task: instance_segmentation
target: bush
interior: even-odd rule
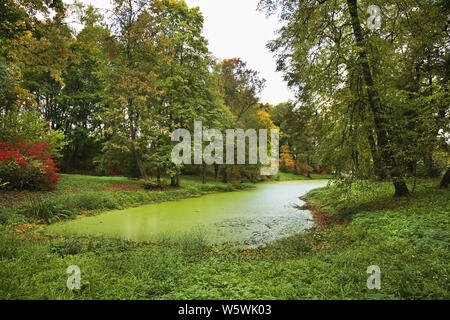
[[[31,144],[23,143],[18,143],[15,147],[6,142],[0,142],[0,175],[5,183],[7,183],[6,187],[10,189],[15,189],[20,191],[25,190],[52,190],[57,184],[58,180],[61,176],[57,174],[58,169],[56,168],[52,158],[52,150],[50,145],[44,142]]]
[[[318,170],[318,174],[322,174],[326,172],[328,170],[324,167],[322,167]]]
[[[145,181],[144,180],[143,185],[144,190],[162,190],[168,187],[167,186],[162,180],[159,184],[157,182],[149,181]]]

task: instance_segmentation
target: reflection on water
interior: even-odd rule
[[[46,231],[55,234],[100,235],[136,241],[150,241],[155,240],[162,235],[179,235],[201,228],[209,242],[214,243],[228,242],[245,247],[253,247],[267,243],[311,227],[313,223],[310,213],[293,207],[303,203],[298,197],[304,195],[307,191],[327,185],[325,180],[319,181],[299,181],[263,184],[257,185],[256,189],[236,192],[212,194],[200,197],[149,205],[117,211],[111,211],[92,217],[83,217],[70,221],[55,224],[47,227]]]

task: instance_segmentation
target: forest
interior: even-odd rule
[[[268,82],[241,57],[215,58],[204,35],[204,15],[199,7],[189,7],[184,0],[113,0],[109,10],[75,1],[70,4],[61,0],[0,0],[0,298],[5,299],[262,299],[371,299],[441,299],[448,299],[448,265],[450,201],[450,92],[450,3],[444,0],[260,0],[255,9],[269,17],[276,17],[281,26],[266,48],[276,58],[276,67],[296,97],[275,105],[261,101],[261,94]],[[279,172],[274,175],[260,175],[264,163],[209,163],[177,164],[171,157],[175,144],[172,135],[179,128],[193,133],[198,120],[207,129],[279,130]],[[210,215],[191,219],[193,228],[215,215],[214,222],[233,225],[237,245],[211,244],[206,235],[163,222],[150,228],[175,233],[181,239],[154,239],[139,229],[132,235],[116,229],[116,225],[131,223],[115,213],[125,209],[132,216],[146,205],[183,222],[183,209]],[[381,270],[388,270],[378,294],[365,288],[366,271],[372,253],[376,251]],[[305,220],[293,233],[289,231],[299,214],[270,206],[279,204],[281,209],[290,194],[295,199],[302,198],[301,212],[311,213],[317,226],[309,229]],[[72,263],[88,270],[78,292],[65,288],[66,269]],[[83,220],[105,216],[110,211],[110,229],[98,229],[86,235]],[[280,215],[266,223],[266,212],[254,216],[249,228],[240,230],[246,211],[261,210],[263,203],[266,211]],[[341,269],[336,277],[348,284],[344,289],[323,278],[328,263]],[[22,278],[30,262],[49,282]],[[289,275],[302,267],[308,270],[298,287]],[[280,261],[289,270],[280,275],[280,288],[275,283]],[[218,218],[239,211],[239,223]],[[196,268],[205,271],[204,276],[186,278],[183,274],[195,275]],[[99,272],[108,269],[113,280],[104,280]],[[136,276],[119,278],[124,268]],[[239,235],[256,228],[251,237],[243,239]],[[155,268],[139,279],[139,270]],[[220,198],[223,192],[230,192],[228,200]],[[259,200],[261,208],[247,207]],[[205,203],[185,202],[204,198]],[[215,211],[221,204],[226,212]],[[348,258],[358,269],[345,263]],[[271,275],[264,273],[268,263]],[[398,244],[404,252],[393,250]],[[229,207],[233,201],[242,206]]]

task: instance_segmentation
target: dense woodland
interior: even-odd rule
[[[258,165],[183,166],[172,163],[170,156],[173,145],[170,134],[179,127],[193,131],[194,120],[203,121],[204,127],[224,130],[230,128],[281,129],[281,170],[304,175],[326,171],[340,177],[393,181],[397,197],[409,194],[406,179],[443,176],[441,186],[447,188],[449,181],[449,114],[450,40],[448,28],[449,4],[446,0],[435,1],[391,0],[387,1],[325,0],[261,0],[258,9],[269,15],[276,14],[284,25],[268,47],[277,56],[277,66],[296,95],[296,99],[276,106],[261,103],[259,95],[265,84],[258,71],[252,70],[238,57],[218,61],[209,51],[207,41],[203,36],[203,16],[198,8],[189,8],[183,0],[113,0],[113,10],[101,10],[77,3],[69,6],[58,0],[0,0],[0,177],[6,188],[31,189],[51,187],[57,183],[58,172],[106,175],[122,175],[160,182],[162,177],[170,178],[172,186],[178,185],[180,174],[212,175],[226,182],[236,179],[258,180]],[[381,27],[373,31],[367,27],[367,6],[379,5],[383,11]],[[75,30],[74,22],[82,26]]]

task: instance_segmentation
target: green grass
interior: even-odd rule
[[[108,210],[118,209],[158,202],[177,200],[190,197],[195,197],[214,192],[226,192],[252,188],[253,184],[243,183],[228,184],[217,182],[203,184],[195,178],[188,177],[180,179],[180,187],[173,188],[169,187],[165,190],[147,191],[142,188],[142,181],[132,180],[122,177],[100,177],[76,175],[64,175],[59,184],[58,189],[52,192],[16,192],[0,191],[3,205],[0,211],[0,224],[12,224],[24,221],[23,217],[28,216],[35,220],[43,220],[50,223],[71,217],[81,212],[88,211],[92,214]]]
[[[131,180],[125,177],[104,177],[98,176],[76,175],[63,175],[58,184],[58,189],[63,190],[74,190],[95,191],[99,189],[104,188],[116,184],[124,183],[129,183],[139,185],[139,181],[135,180]]]
[[[332,186],[312,191],[308,196],[310,202],[338,218],[346,217],[346,223],[281,240],[263,249],[239,250],[223,246],[208,246],[200,233],[186,234],[177,240],[161,239],[160,243],[140,244],[97,238],[44,238],[27,240],[27,232],[21,236],[5,227],[0,238],[0,298],[5,299],[449,299],[448,284],[450,231],[449,226],[449,191],[435,188],[436,182],[424,182],[419,184],[414,195],[404,199],[394,199],[390,184],[359,183],[346,190]],[[69,265],[77,265],[81,268],[82,288],[79,292],[66,289],[66,270]],[[366,268],[371,265],[379,265],[382,274],[381,290],[368,290]],[[197,182],[185,181],[189,185]]]
[[[302,175],[294,175],[296,174],[281,172],[280,170],[273,178],[273,180],[282,181],[304,180],[319,179],[331,179],[332,177],[331,175],[325,174],[311,174],[311,178],[306,177],[308,176]]]

